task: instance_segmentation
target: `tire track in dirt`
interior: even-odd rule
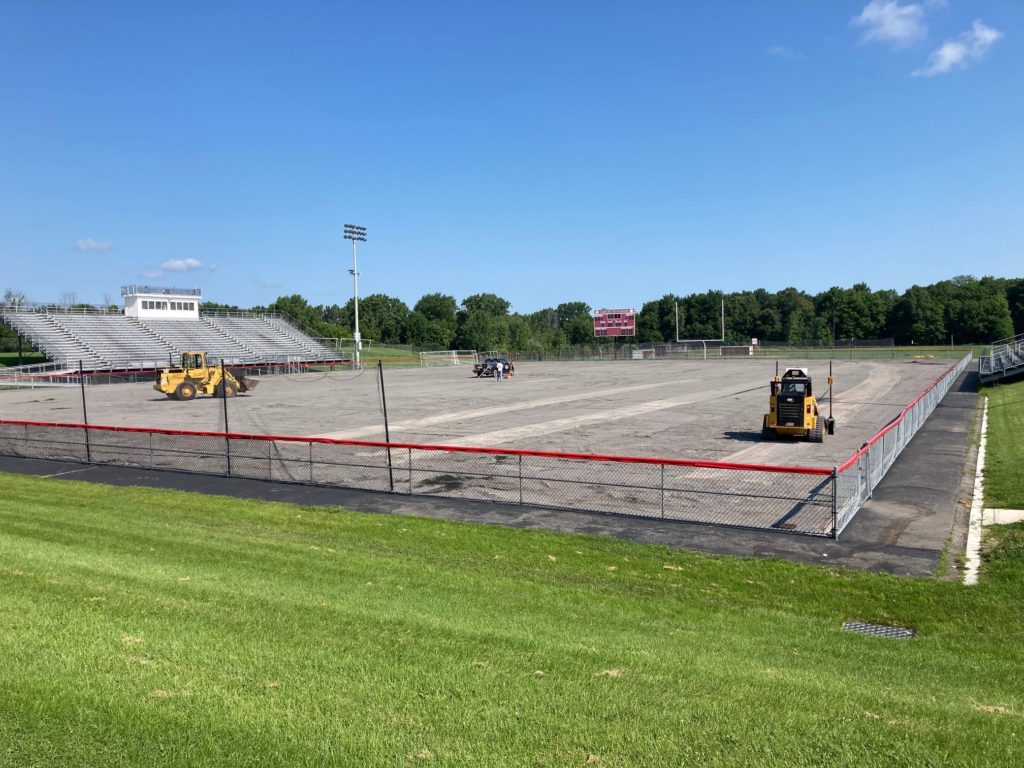
[[[501,415],[514,412],[558,405],[640,391],[689,383],[689,380],[676,380],[600,389],[589,392],[579,392],[536,400],[519,401],[475,409],[448,412],[390,424],[390,431],[394,433],[419,429],[436,425]],[[369,436],[379,436],[381,432],[381,424],[375,424],[357,429],[310,435],[308,436],[335,439],[358,439]],[[513,387],[514,383],[510,382],[501,386]]]

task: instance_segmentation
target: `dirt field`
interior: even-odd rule
[[[515,376],[502,382],[473,377],[468,366],[388,370],[384,377],[391,441],[773,464],[831,467],[843,460],[894,417],[953,363],[949,361],[844,361],[834,363],[835,393],[832,406],[838,429],[822,446],[795,440],[762,441],[760,428],[776,363],[769,359],[700,361],[541,362],[519,364]],[[228,424],[232,432],[384,440],[384,423],[377,369],[263,378],[255,392],[228,400]],[[87,386],[88,421],[93,424],[212,431],[224,430],[223,401],[203,397],[186,403],[169,400],[144,383]],[[77,387],[0,391],[0,418],[82,423],[81,393]],[[808,366],[819,398],[826,392],[827,361],[782,360],[781,367]]]

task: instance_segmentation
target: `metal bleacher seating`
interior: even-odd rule
[[[285,321],[264,316],[255,317],[239,316],[209,316],[202,318],[207,322],[215,324],[219,329],[237,339],[242,343],[254,349],[272,349],[279,355],[286,355],[293,359],[311,360],[326,359],[330,356],[330,350],[317,343]]]
[[[979,375],[982,383],[988,383],[1016,376],[1024,375],[1024,334],[1020,334],[1015,337],[1001,340],[992,344],[990,355],[980,357],[979,362]]]
[[[70,330],[90,348],[110,368],[151,368],[166,364],[174,348],[158,339],[132,323],[131,318],[118,314],[83,314],[56,314],[51,316],[58,324]]]
[[[197,319],[139,319],[117,313],[64,310],[46,309],[0,309],[0,318],[54,362],[70,369],[78,368],[79,362],[88,370],[119,369],[144,369],[164,366],[184,351],[205,351],[212,362],[222,360],[232,364],[297,362],[333,359],[337,354],[304,333],[286,320],[272,315],[204,315]]]
[[[71,330],[58,322],[55,315],[49,313],[23,310],[3,310],[2,319],[51,360],[62,364],[69,369],[74,369],[81,365],[89,369],[106,366],[106,362],[100,355]]]
[[[247,346],[220,331],[214,326],[206,322],[204,318],[197,320],[160,320],[148,319],[135,321],[178,351],[198,350],[206,352],[209,360],[216,362],[222,359],[226,362],[235,363],[253,362],[263,357],[256,349]]]

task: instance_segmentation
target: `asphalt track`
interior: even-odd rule
[[[936,575],[944,551],[951,562],[963,549],[970,488],[973,483],[975,418],[978,410],[977,372],[964,372],[930,417],[838,541],[767,531],[755,531],[679,522],[669,522],[483,502],[374,493],[147,470],[116,466],[89,466],[67,462],[0,457],[0,471],[118,485],[169,488],[252,499],[342,508],[367,513],[410,515],[459,521],[613,537],[710,553],[783,559],[912,576]]]

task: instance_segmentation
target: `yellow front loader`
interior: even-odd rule
[[[176,400],[190,400],[201,394],[217,397],[233,397],[238,393],[254,390],[258,382],[236,374],[220,365],[207,366],[206,352],[192,352],[181,353],[180,366],[162,369],[158,374],[153,388]]]

